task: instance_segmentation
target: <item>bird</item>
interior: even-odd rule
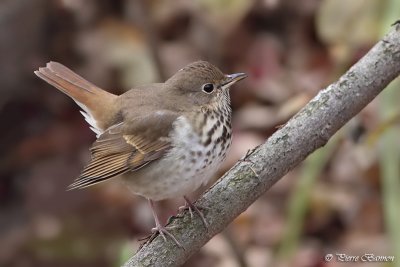
[[[200,60],[189,64],[178,71],[163,83],[159,83],[137,86],[120,95],[110,93],[86,80],[62,64],[51,61],[34,72],[37,76],[67,95],[82,109],[82,114],[97,138],[90,148],[91,159],[79,176],[68,188],[68,190],[85,188],[106,180],[117,177],[134,193],[147,198],[156,223],[151,232],[160,234],[166,240],[166,234],[179,246],[183,247],[166,226],[162,226],[155,210],[154,202],[171,198],[184,197],[188,209],[196,211],[207,227],[207,222],[202,213],[186,196],[208,182],[225,158],[232,139],[231,120],[232,113],[229,90],[232,85],[247,77],[246,73],[225,74],[210,62]]]

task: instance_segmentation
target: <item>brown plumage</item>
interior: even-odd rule
[[[175,112],[151,113],[151,108],[143,109],[142,113],[149,113],[142,117],[135,116],[125,122],[120,122],[122,112],[125,116],[129,116],[130,103],[123,98],[107,92],[89,82],[57,62],[49,62],[45,68],[40,68],[35,74],[72,98],[85,112],[85,118],[89,117],[89,122],[92,126],[94,131],[101,134],[90,150],[92,154],[92,159],[69,189],[83,188],[129,171],[133,171],[160,157],[169,145],[167,138],[172,126],[172,121],[179,117]],[[141,103],[145,103],[143,98],[139,96],[137,102],[140,109]],[[158,90],[159,84],[149,85],[154,90]],[[157,130],[150,126],[155,124]],[[165,136],[165,140],[159,139]]]
[[[41,68],[34,73],[39,77],[69,96],[90,116],[97,122],[97,128],[103,131],[110,126],[117,111],[115,108],[115,102],[118,96],[107,92],[89,82],[58,62],[48,62],[45,68]]]
[[[191,64],[181,70],[164,84],[153,84],[135,88],[120,96],[109,93],[94,85],[61,64],[56,62],[50,62],[44,67],[34,73],[44,80],[72,98],[84,111],[83,115],[98,135],[98,139],[91,147],[92,159],[69,189],[83,188],[107,179],[127,172],[136,170],[161,157],[170,146],[169,137],[173,122],[184,112],[199,109],[216,101],[209,95],[205,94],[198,89],[208,81],[221,82],[227,78],[216,68],[207,62],[200,61]],[[164,97],[155,97],[162,94]],[[195,72],[199,75],[191,75]]]
[[[107,92],[87,81],[64,66],[55,62],[49,62],[44,68],[40,68],[35,74],[73,99],[83,110],[82,114],[98,137],[90,149],[92,156],[91,160],[74,183],[70,185],[69,189],[83,188],[122,174],[127,184],[132,191],[151,200],[158,200],[185,195],[195,190],[202,184],[206,183],[221,163],[231,142],[231,112],[229,94],[229,87],[246,76],[242,73],[225,75],[216,67],[206,61],[199,61],[188,65],[165,82],[136,87],[119,96]],[[169,234],[155,216],[157,232]]]

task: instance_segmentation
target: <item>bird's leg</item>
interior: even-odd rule
[[[176,227],[172,227],[164,226],[161,224],[159,219],[155,210],[154,203],[151,199],[148,199],[155,221],[156,226],[150,230],[154,233],[159,233],[165,241],[167,240],[165,236],[166,235],[168,235],[179,247],[184,248],[181,244],[169,231],[170,230],[175,228]]]
[[[193,217],[193,211],[197,213],[201,219],[205,227],[208,228],[209,225],[205,218],[203,214],[198,207],[191,202],[188,197],[184,196],[185,202],[185,206],[179,208],[180,211],[187,209],[188,209],[192,219]]]
[[[179,207],[178,210],[180,212],[184,212],[182,211],[188,210],[190,214],[191,218],[193,218],[194,214],[193,216],[193,211],[191,207],[190,205],[189,207],[188,200],[187,202],[186,197],[184,197],[185,201],[185,204],[184,205]]]

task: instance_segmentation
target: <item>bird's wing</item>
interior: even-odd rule
[[[161,157],[170,147],[169,133],[172,129],[173,122],[179,116],[177,113],[168,111],[157,111],[139,119],[134,119],[128,122],[122,122],[111,127],[101,134],[91,147],[92,158],[90,162],[84,169],[81,174],[74,183],[69,186],[69,189],[83,188],[116,176],[130,171],[134,171]]]

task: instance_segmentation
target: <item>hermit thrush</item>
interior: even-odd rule
[[[160,233],[165,238],[165,234],[169,235],[179,246],[180,244],[160,222],[154,210],[154,201],[183,196],[190,208],[194,208],[206,223],[200,211],[185,197],[208,181],[223,160],[231,143],[231,115],[229,87],[247,76],[243,73],[225,75],[216,67],[206,61],[197,61],[183,68],[165,82],[137,87],[119,96],[107,92],[87,81],[66,67],[56,62],[49,62],[46,67],[35,70],[36,75],[69,96],[83,109],[82,114],[98,137],[91,148],[92,159],[69,189],[83,188],[122,174],[122,178],[132,191],[147,198],[153,211],[156,227],[152,230]]]

